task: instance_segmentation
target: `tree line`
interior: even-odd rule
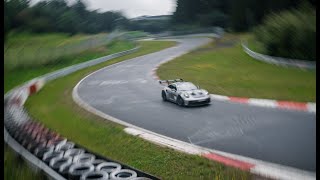
[[[314,6],[316,6],[316,0],[248,0],[177,0],[176,5],[176,11],[174,12],[172,20],[173,24],[196,24],[199,26],[219,26],[225,28],[231,29],[234,31],[246,31],[257,25],[261,23],[266,15],[272,13],[276,13],[286,9],[295,8],[305,1],[307,1]]]
[[[88,10],[86,4],[81,0],[77,0],[73,5],[68,5],[66,0],[53,0],[41,1],[31,7],[30,0],[4,0],[4,34],[13,29],[20,30],[20,29],[37,33],[46,32],[60,32],[72,34],[81,33],[92,33],[107,32],[112,30],[117,27],[121,27],[130,30],[142,30],[154,33],[161,31],[172,30],[188,27],[207,27],[218,26],[235,31],[246,31],[262,23],[263,20],[267,14],[280,12],[285,9],[298,7],[301,2],[307,1],[316,7],[315,0],[223,0],[176,0],[176,9],[172,16],[170,21],[131,21],[120,12],[113,11],[99,12],[96,10]]]
[[[11,29],[27,31],[36,33],[47,32],[59,32],[72,34],[81,33],[93,33],[106,32],[110,31],[123,22],[128,20],[121,12],[115,12],[111,11],[105,12],[99,12],[95,10],[91,11],[88,10],[85,3],[81,0],[78,0],[73,4],[69,6],[65,0],[59,0],[41,1],[30,7],[30,0],[4,0],[4,30],[5,36]]]

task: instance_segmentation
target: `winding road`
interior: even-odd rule
[[[162,101],[161,94],[162,87],[152,76],[152,69],[160,63],[167,61],[186,53],[191,50],[208,43],[210,38],[198,38],[176,39],[179,42],[177,46],[150,54],[128,60],[102,69],[91,74],[83,79],[78,86],[77,92],[80,98],[92,107],[109,115],[136,126],[173,138],[208,148],[214,149],[257,159],[300,169],[315,172],[316,168],[316,115],[311,113],[276,109],[252,106],[228,102],[212,101],[211,105],[207,106],[190,108],[183,108],[171,103]]]

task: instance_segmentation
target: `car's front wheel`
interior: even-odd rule
[[[184,106],[184,100],[179,96],[177,99],[177,104],[180,106]]]
[[[163,91],[162,92],[162,97],[163,101],[167,101],[166,93]]]

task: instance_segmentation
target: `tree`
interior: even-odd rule
[[[260,24],[265,16],[273,12],[279,12],[285,9],[294,8],[298,6],[301,2],[306,1],[311,2],[311,4],[315,6],[315,0],[248,0],[197,0],[199,1],[191,0],[177,0],[176,5],[176,9],[173,14],[172,23],[175,24],[199,24],[203,26],[219,25],[225,27],[230,27],[236,31],[246,31],[259,24]]]
[[[298,9],[294,9],[283,11],[279,13],[273,13],[267,16],[263,22],[263,24],[259,26],[255,29],[254,33],[257,39],[264,44],[267,53],[274,56],[279,56],[283,57],[300,59],[311,60],[316,60],[316,11],[310,5],[306,4],[302,4]]]
[[[6,29],[10,29],[18,27],[21,25],[16,19],[17,14],[18,14],[25,9],[28,8],[29,4],[29,0],[4,0],[4,18],[7,22],[6,23],[7,26]]]

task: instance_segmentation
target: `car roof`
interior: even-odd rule
[[[180,86],[178,85],[185,84],[190,84],[188,83],[194,84],[190,82],[176,82],[171,84],[177,85]]]

